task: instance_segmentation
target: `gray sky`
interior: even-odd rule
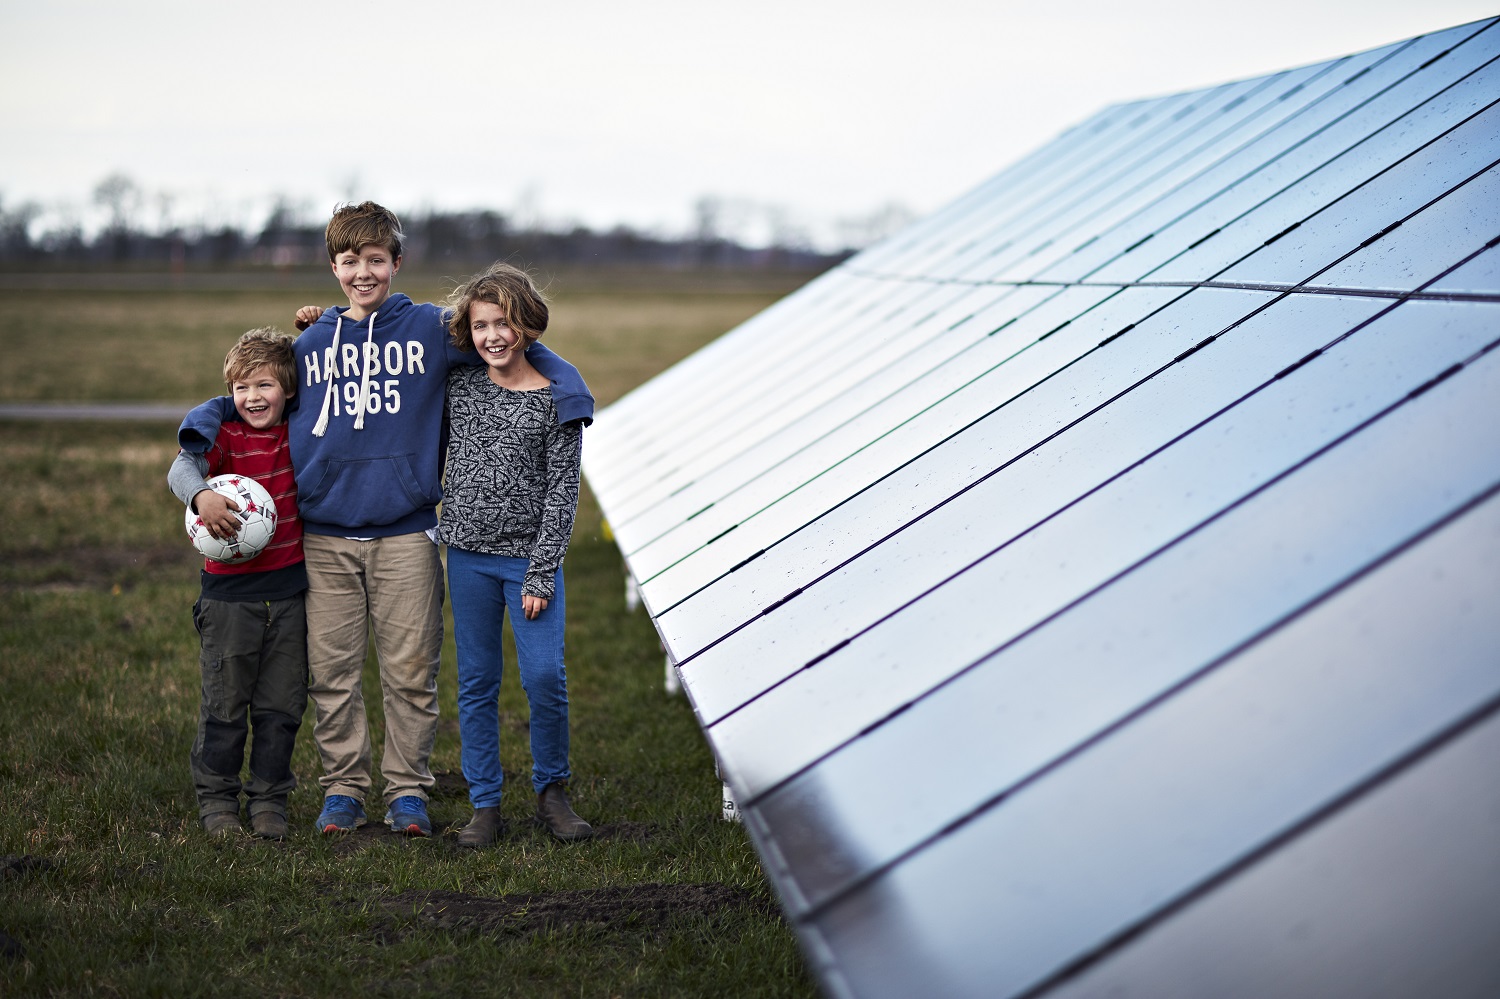
[[[920,215],[935,209],[1104,105],[1224,82],[1330,58],[1495,14],[1478,0],[1266,0],[1228,4],[1207,0],[1062,0],[1048,5],[935,0],[767,0],[738,7],[700,2],[426,2],[206,4],[149,0],[136,3],[0,1],[0,205],[39,201],[55,220],[71,213],[88,228],[100,220],[90,195],[101,177],[122,170],[148,192],[138,219],[259,225],[278,194],[320,221],[340,199],[371,197],[397,209],[489,207],[545,222],[623,223],[673,234],[689,229],[697,199],[716,195],[752,239],[777,218],[826,244],[842,220],[867,218],[892,202]]]

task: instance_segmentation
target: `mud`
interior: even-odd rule
[[[427,927],[452,931],[470,931],[495,936],[510,936],[562,930],[628,931],[653,934],[664,930],[672,921],[683,918],[712,918],[742,910],[780,919],[779,911],[772,903],[723,884],[648,884],[540,894],[521,894],[489,898],[442,890],[411,890],[383,900],[381,905],[393,918],[412,919]]]
[[[108,591],[116,587],[127,590],[146,582],[195,580],[203,560],[185,543],[142,547],[106,548],[81,546],[17,551],[6,555],[10,581],[0,581],[0,587],[38,591]]]
[[[34,872],[43,872],[53,870],[58,866],[55,861],[30,855],[11,856],[13,855],[0,856],[0,879],[22,878]],[[0,960],[23,960],[26,956],[27,950],[21,941],[0,928]]]

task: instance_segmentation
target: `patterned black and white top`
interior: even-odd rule
[[[492,383],[484,366],[459,366],[449,372],[447,390],[449,437],[438,538],[445,544],[468,551],[531,559],[522,593],[550,600],[554,598],[554,580],[570,540],[580,481],[581,426],[577,421],[560,425],[550,388],[522,391],[509,390]]]

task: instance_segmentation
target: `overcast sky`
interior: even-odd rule
[[[1066,0],[1029,4],[951,0],[762,0],[737,6],[699,2],[424,2],[97,3],[0,1],[0,207],[36,200],[57,220],[70,209],[86,227],[98,223],[90,192],[105,175],[123,171],[148,193],[138,221],[231,222],[258,228],[275,197],[284,196],[320,222],[340,199],[372,197],[398,210],[485,207],[553,224],[626,225],[673,234],[689,230],[700,197],[722,198],[747,226],[776,217],[826,243],[840,220],[868,218],[890,203],[924,215],[1107,104],[1190,89],[1327,59],[1495,14],[1479,0],[1138,0]]]

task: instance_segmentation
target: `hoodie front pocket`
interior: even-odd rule
[[[322,474],[310,490],[299,493],[299,508],[304,520],[353,528],[390,524],[435,503],[424,496],[407,454],[371,458],[333,460],[326,463]]]

